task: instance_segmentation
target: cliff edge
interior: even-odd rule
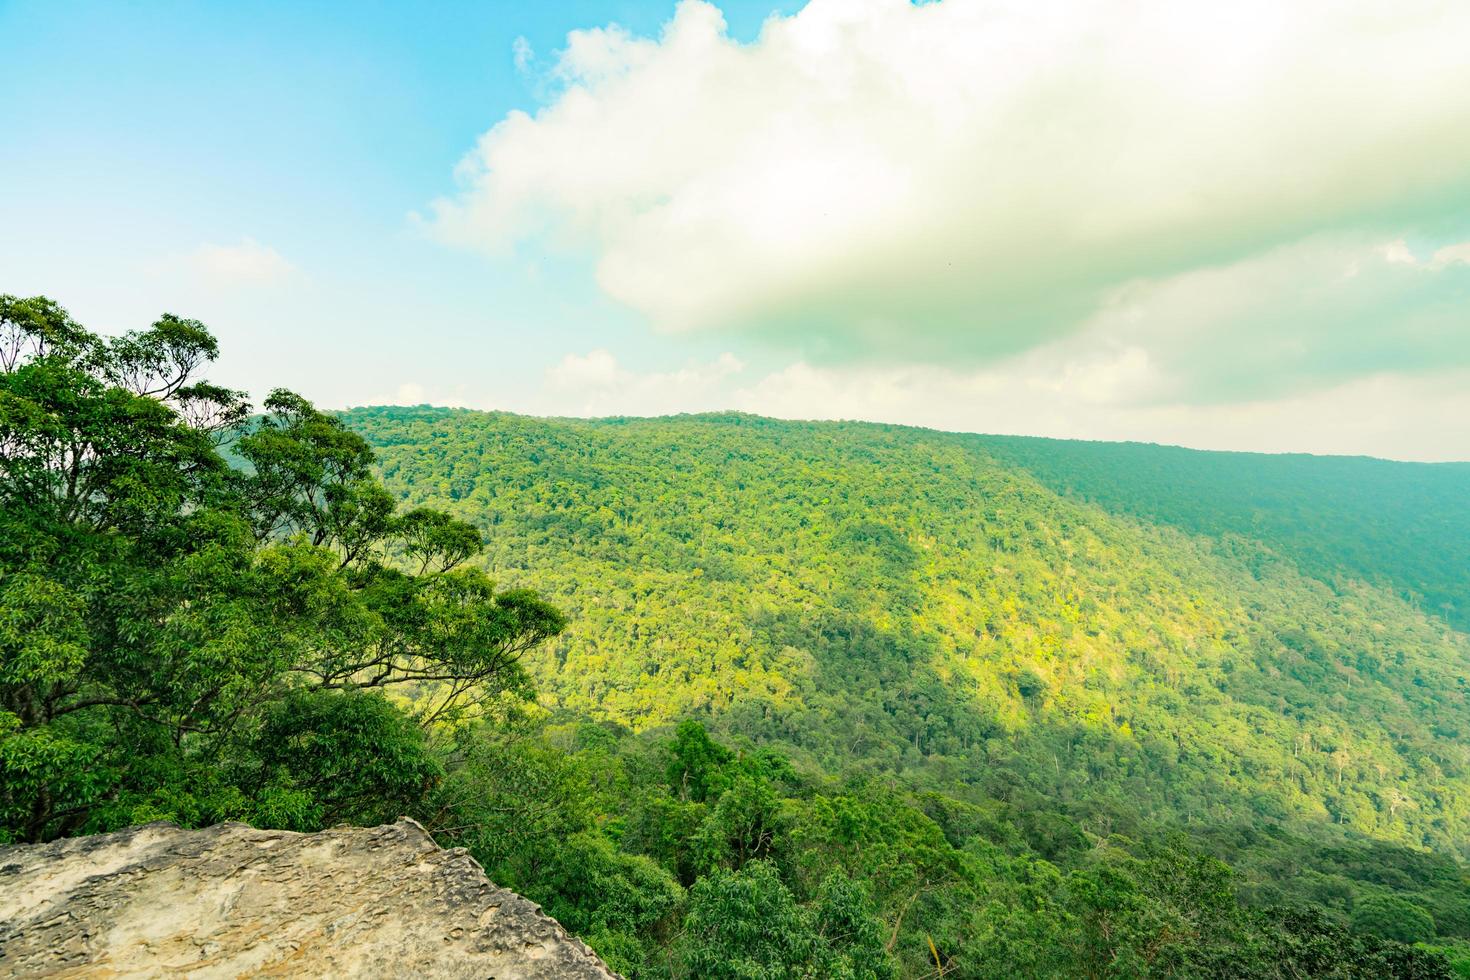
[[[169,824],[150,824],[110,834],[0,849],[0,976],[52,977],[184,975],[203,978],[254,976],[356,976],[541,980],[615,977],[592,951],[531,902],[490,882],[477,862],[462,850],[441,850],[418,823],[405,819],[377,828],[338,828],[313,834],[258,830],[236,823],[187,832]]]

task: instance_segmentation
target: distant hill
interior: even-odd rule
[[[1257,540],[1296,562],[1302,571],[1332,583],[1358,579],[1386,586],[1429,613],[1443,616],[1462,630],[1470,627],[1470,463],[1429,464],[1394,462],[1374,458],[1210,452],[1135,443],[1107,443],[1016,437],[975,437],[995,459],[1024,468],[1049,487],[1120,513],[1206,535],[1237,534]]]
[[[693,715],[836,772],[889,773],[921,786],[969,785],[1004,800],[1049,800],[1102,834],[1166,823],[1187,828],[1278,827],[1328,840],[1358,835],[1465,855],[1470,839],[1470,637],[1460,630],[1470,607],[1470,466],[1198,452],[1160,447],[961,435],[862,423],[795,423],[731,414],[651,419],[555,420],[431,408],[370,408],[344,414],[377,448],[385,484],[407,501],[443,507],[482,526],[491,543],[485,561],[505,584],[530,584],[548,593],[573,619],[569,633],[532,666],[546,705],[643,729]]]

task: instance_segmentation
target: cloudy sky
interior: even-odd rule
[[[289,385],[326,406],[427,402],[551,414],[657,414],[732,408],[786,417],[875,419],[961,430],[1166,442],[1202,447],[1470,460],[1470,4],[1459,0],[1237,0],[1229,4],[1142,0],[870,0],[372,4],[0,3],[0,292],[53,295],[96,330],[140,327],[165,310],[208,321],[226,348],[216,379],[257,392]]]

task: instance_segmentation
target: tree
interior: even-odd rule
[[[869,890],[860,882],[838,869],[828,873],[819,890],[816,912],[816,930],[834,952],[836,961],[832,975],[873,980],[886,980],[898,975],[885,947],[882,925],[878,920]]]
[[[768,856],[776,836],[779,801],[769,782],[757,777],[741,776],[720,795],[696,835],[694,845],[697,858],[705,869],[720,867],[739,868],[749,861]]]
[[[191,823],[234,817],[300,827],[355,817],[371,819],[413,807],[439,775],[416,724],[371,690],[397,687],[412,693],[414,719],[424,727],[470,712],[501,694],[530,694],[520,657],[564,628],[562,614],[527,590],[502,591],[467,561],[482,545],[475,526],[427,509],[400,514],[372,473],[374,454],[363,439],[295,393],[275,391],[254,420],[242,395],[197,377],[219,355],[216,340],[199,322],[165,314],[148,329],[109,339],[87,332],[50,299],[0,297],[0,836],[33,840],[164,816]]]
[[[1365,898],[1358,902],[1353,910],[1351,922],[1354,929],[1381,938],[1406,943],[1426,942],[1433,939],[1436,932],[1434,919],[1425,909],[1405,899],[1391,895],[1376,895]]]
[[[608,840],[590,832],[573,836],[557,848],[552,862],[527,892],[563,925],[584,937],[606,956],[609,951],[615,953],[615,967],[623,972],[634,972],[647,958],[639,938],[650,933],[682,902],[685,893],[669,873],[649,857],[618,852]]]
[[[729,780],[722,768],[732,759],[732,752],[712,740],[701,722],[690,719],[679,723],[673,743],[669,746],[668,781],[680,799],[702,802],[723,790]]]
[[[428,790],[439,782],[444,772],[440,760],[430,749],[422,729],[378,692],[350,691],[340,693],[298,688],[263,710],[260,724],[243,743],[234,764],[240,768],[233,781],[259,802],[256,809],[274,824],[292,823],[297,830],[333,825],[350,819],[366,823],[387,823],[406,813],[419,811]]]
[[[685,926],[684,960],[690,975],[714,980],[756,980],[827,976],[820,968],[822,945],[810,915],[798,905],[770,862],[755,860],[736,872],[719,870],[694,885]]]

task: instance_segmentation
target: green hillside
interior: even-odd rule
[[[1336,501],[1334,539],[1281,518],[1268,541],[1188,524],[1211,510],[1176,502],[1167,522],[1142,492],[1107,508],[999,456],[995,440],[869,425],[792,424],[741,416],[578,422],[426,409],[361,410],[344,421],[281,389],[254,415],[241,394],[197,379],[219,348],[203,324],[166,315],[148,329],[109,338],[89,333],[49,299],[0,296],[0,841],[38,842],[160,820],[196,827],[228,820],[301,831],[414,816],[445,846],[465,847],[495,881],[535,899],[630,978],[1305,978],[1441,980],[1470,973],[1470,880],[1462,862],[1466,825],[1464,634],[1402,596],[1404,582],[1436,579],[1398,550],[1390,576],[1337,572],[1329,559],[1364,516]],[[1431,505],[1458,520],[1453,500]]]
[[[1113,512],[1173,525],[1191,533],[1217,536],[1231,533],[1249,537],[1292,559],[1305,572],[1333,584],[1359,579],[1385,586],[1430,613],[1443,616],[1463,630],[1470,626],[1470,463],[1415,464],[1360,457],[1326,457],[1202,451],[1132,443],[1104,443],[1017,437],[982,437],[985,450],[997,459],[1023,468],[1050,487],[1095,503]]]
[[[1439,598],[1459,609],[1464,572],[1451,547],[1464,538],[1470,470],[1351,460],[1284,459],[967,436],[869,424],[794,423],[737,415],[579,421],[421,408],[354,409],[344,419],[375,446],[386,487],[413,505],[431,504],[482,526],[490,542],[483,562],[503,585],[533,584],[568,614],[571,626],[531,667],[545,705],[643,730],[695,715],[830,771],[900,775],[918,786],[970,786],[994,798],[1062,806],[1094,835],[1159,823],[1218,834],[1233,826],[1470,854],[1469,638],[1432,614]],[[1449,548],[1423,545],[1443,528]]]

